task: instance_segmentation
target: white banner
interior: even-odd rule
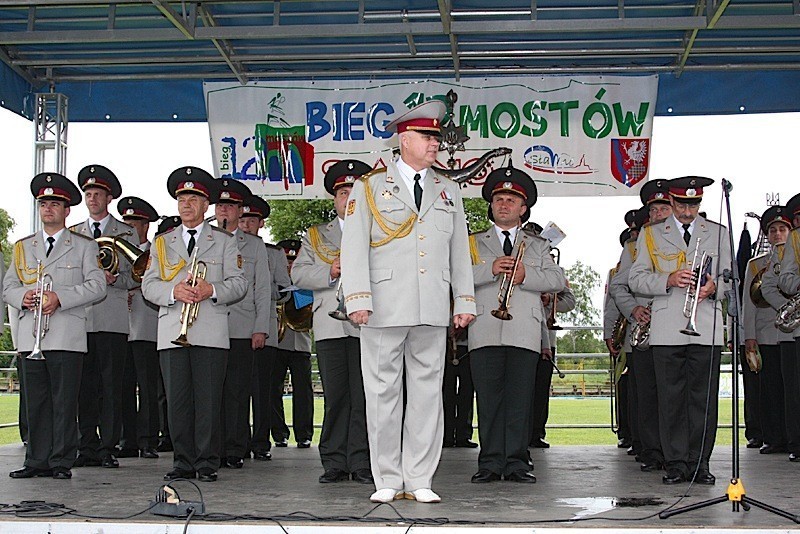
[[[446,100],[448,91],[455,91],[457,99],[452,108],[454,124],[462,127],[468,137],[463,150],[455,152],[455,169],[465,167],[491,149],[510,147],[513,166],[525,169],[536,181],[541,196],[635,195],[647,179],[658,76],[603,76],[555,77],[515,77],[453,81],[356,80],[338,81],[256,82],[243,85],[225,82],[204,82],[204,89],[216,177],[232,177],[244,181],[254,193],[272,198],[326,198],[322,177],[329,166],[342,159],[355,158],[378,168],[390,160],[397,141],[384,129],[390,120],[409,108],[431,98]],[[493,159],[485,171],[471,179],[464,192],[466,196],[478,196],[487,171],[507,164],[506,156]],[[437,166],[448,168],[449,153],[441,151]]]

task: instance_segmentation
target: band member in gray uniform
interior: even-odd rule
[[[549,241],[521,228],[530,215],[530,208],[537,202],[537,189],[532,179],[522,171],[509,166],[491,172],[482,188],[482,196],[491,205],[490,218],[495,224],[486,231],[470,235],[470,241],[476,294],[477,318],[469,328],[469,347],[473,380],[476,390],[480,444],[478,471],[471,477],[474,483],[492,482],[503,478],[510,481],[528,483],[537,482],[528,465],[527,449],[530,436],[529,422],[536,368],[541,355],[543,324],[546,320],[541,300],[541,293],[557,293],[566,287],[563,270],[551,259]],[[498,285],[500,289],[502,302],[498,302]],[[505,316],[494,309],[510,312]]]
[[[250,446],[254,459],[261,461],[272,460],[271,450],[270,433],[273,412],[270,382],[273,367],[275,363],[277,347],[277,325],[276,302],[279,297],[278,286],[288,287],[291,283],[288,273],[288,265],[283,251],[270,244],[264,244],[267,254],[270,282],[269,329],[264,348],[254,351],[254,366],[251,384],[252,398],[252,413],[253,425]],[[270,214],[269,204],[260,197],[250,196],[243,202],[241,216],[239,220],[239,229],[257,238],[259,229],[263,227],[264,221]]]
[[[632,347],[628,353],[627,362],[631,378],[635,377],[635,387],[628,395],[636,395],[636,432],[639,444],[638,450],[642,471],[660,471],[663,467],[664,461],[659,430],[657,389],[652,349],[648,346],[644,347]],[[639,324],[643,327],[650,322],[650,298],[633,293],[629,286],[630,269],[639,251],[636,247],[636,241],[632,241],[624,247],[617,272],[610,282],[609,291],[617,306],[628,320],[629,325]],[[648,225],[663,221],[672,215],[669,191],[666,180],[657,179],[646,183],[640,191],[640,197],[649,217]],[[632,325],[626,332],[627,345],[631,346],[630,335]]]
[[[368,485],[374,482],[371,472],[366,423],[365,400],[360,358],[359,331],[344,315],[338,319],[330,316],[343,302],[340,286],[341,267],[339,258],[346,205],[355,180],[371,170],[370,166],[358,160],[342,160],[331,166],[325,174],[325,189],[333,196],[337,217],[332,221],[310,227],[302,241],[302,247],[292,267],[292,279],[299,288],[313,291],[314,301],[313,327],[319,370],[323,388],[325,407],[319,450],[324,472],[319,479],[319,483],[332,483],[351,479]]]
[[[164,476],[165,480],[198,477],[200,481],[216,482],[219,465],[221,402],[230,338],[228,328],[228,305],[242,298],[248,289],[242,269],[242,261],[233,236],[204,222],[204,215],[210,204],[218,199],[215,181],[207,172],[195,167],[181,167],[169,175],[167,189],[177,202],[182,225],[158,236],[154,241],[154,252],[142,283],[143,297],[160,307],[157,345],[167,397],[169,426],[174,449],[173,469]]]
[[[128,350],[124,370],[122,402],[122,436],[118,457],[129,457],[158,458],[157,448],[159,431],[158,388],[160,371],[156,347],[158,316],[158,307],[143,298],[140,285],[129,290],[128,301],[130,332],[128,336]],[[150,204],[138,197],[126,197],[119,200],[116,208],[125,222],[135,229],[135,235],[128,241],[149,256],[150,246],[148,235],[150,224],[159,221],[158,213]]]
[[[222,466],[232,468],[240,468],[244,466],[243,458],[249,455],[250,425],[250,402],[254,352],[264,348],[269,329],[271,294],[271,280],[266,249],[262,240],[239,229],[238,225],[244,200],[251,195],[247,186],[238,180],[224,178],[217,181],[220,197],[214,208],[218,226],[233,233],[242,261],[242,266],[247,283],[247,292],[241,300],[229,305],[228,325],[230,338],[230,348],[223,392],[222,419]]]
[[[784,388],[789,456],[790,461],[800,461],[800,419],[798,415],[800,411],[800,324],[790,333],[786,333],[791,341],[781,341],[781,363],[784,380]],[[790,233],[783,248],[778,277],[777,288],[787,302],[791,299],[795,299],[800,291],[800,193],[791,198],[787,203],[787,210],[793,218],[794,228]],[[773,302],[777,303],[780,299],[773,295]],[[792,314],[796,317],[797,311]]]
[[[287,370],[290,372],[292,388],[292,405],[294,437],[299,448],[310,448],[313,432],[313,413],[314,407],[311,371],[311,339],[307,325],[301,332],[290,327],[286,318],[287,310],[284,306],[283,326],[277,334],[278,342],[277,353],[273,367],[271,384],[273,413],[272,424],[272,434],[278,447],[286,447],[289,434],[283,411],[283,393]],[[277,246],[284,251],[287,262],[288,271],[291,275],[292,266],[301,248],[301,242],[297,239],[286,239],[278,242]],[[286,305],[294,304],[292,292],[285,292]]]
[[[447,327],[451,324],[450,297],[452,288],[453,301],[452,324],[464,328],[474,319],[475,301],[465,217],[459,185],[431,170],[440,144],[440,122],[446,108],[442,102],[433,99],[410,110],[387,125],[386,130],[399,132],[400,158],[355,182],[346,212],[341,261],[343,288],[350,320],[361,326],[362,370],[364,374],[371,467],[377,491],[370,497],[373,502],[388,502],[403,496],[422,502],[440,502],[440,497],[430,489],[440,456],[443,437],[442,380]],[[403,374],[406,378],[405,418],[403,407]]]
[[[118,273],[104,272],[108,286],[106,297],[87,308],[88,353],[84,359],[80,386],[79,413],[80,448],[75,467],[100,465],[107,468],[117,468],[119,464],[114,454],[121,435],[122,385],[129,324],[127,306],[128,290],[136,286],[131,276],[131,265],[126,259],[119,258]],[[82,168],[78,176],[78,185],[83,190],[85,203],[90,215],[86,221],[70,228],[74,232],[93,239],[118,236],[126,240],[133,238],[134,232],[132,228],[113,217],[108,211],[109,202],[121,195],[121,187],[117,178],[112,171],[101,165],[94,164]]]
[[[65,222],[71,207],[80,203],[81,195],[76,186],[63,176],[55,173],[43,173],[34,177],[30,187],[37,204],[42,230],[15,243],[11,265],[3,280],[3,297],[18,315],[19,321],[17,340],[18,358],[27,358],[38,343],[42,359],[27,359],[23,367],[26,403],[30,422],[24,467],[9,474],[13,478],[51,477],[69,480],[78,449],[77,409],[82,364],[87,348],[86,323],[86,307],[106,295],[106,280],[98,264],[98,247],[95,242],[65,229]]]
[[[730,251],[727,242],[727,229],[698,215],[704,188],[714,183],[712,179],[687,175],[668,182],[673,216],[643,229],[637,240],[637,255],[629,275],[629,287],[634,293],[652,296],[650,343],[652,347],[658,395],[660,436],[667,472],[662,480],[666,484],[675,484],[691,479],[700,484],[715,484],[715,479],[708,468],[716,435],[718,414],[719,364],[725,324],[722,314],[722,298],[728,285],[722,280],[722,270],[731,267]],[[704,255],[711,259],[709,267],[703,264]],[[686,335],[693,329],[697,335]]]
[[[762,232],[767,236],[771,249],[748,262],[743,285],[742,312],[742,321],[744,333],[744,357],[743,364],[751,368],[760,384],[760,413],[755,416],[760,419],[763,439],[764,443],[760,447],[760,454],[787,453],[787,441],[784,387],[779,344],[779,331],[775,325],[776,310],[771,307],[764,293],[764,281],[768,271],[773,271],[774,281],[773,286],[777,293],[777,277],[774,272],[779,269],[780,261],[776,255],[778,246],[781,253],[792,226],[791,214],[784,206],[772,206],[765,211],[760,219]],[[761,290],[752,290],[760,278]],[[797,411],[792,417],[796,419]],[[760,354],[760,362],[756,356]]]

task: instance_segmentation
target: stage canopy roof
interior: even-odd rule
[[[59,91],[69,97],[69,121],[206,121],[201,81],[220,80],[256,81],[293,80],[304,83],[323,78],[414,78],[465,79],[502,75],[660,74],[657,115],[678,115],[800,111],[800,0],[437,0],[353,0],[299,1],[198,0],[190,2],[155,0],[4,0],[0,5],[0,105],[30,118],[33,92]]]

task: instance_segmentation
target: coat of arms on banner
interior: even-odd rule
[[[650,138],[631,138],[627,139],[611,139],[611,160],[610,164],[612,173],[615,179],[622,184],[628,187],[632,187],[644,179],[648,171]]]
[[[255,146],[257,175],[262,181],[271,183],[282,182],[284,191],[288,191],[293,184],[303,187],[313,185],[314,181],[314,147],[306,141],[305,126],[287,127],[276,127],[266,124],[256,124],[255,133]]]

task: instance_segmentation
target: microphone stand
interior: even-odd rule
[[[732,226],[730,202],[730,192],[733,186],[728,180],[723,179],[722,184],[727,216],[727,226],[729,242],[731,263],[729,267],[723,271],[724,282],[732,282],[730,290],[726,291],[726,297],[728,304],[728,314],[732,320],[732,441],[732,470],[730,482],[725,495],[682,507],[659,513],[659,518],[663,519],[686,512],[729,501],[732,503],[732,512],[739,512],[740,505],[745,511],[749,511],[751,505],[788,519],[800,525],[800,516],[793,514],[747,496],[740,476],[738,383],[739,367],[739,344],[740,306],[738,289],[740,284],[738,270],[735,264],[736,259]]]

